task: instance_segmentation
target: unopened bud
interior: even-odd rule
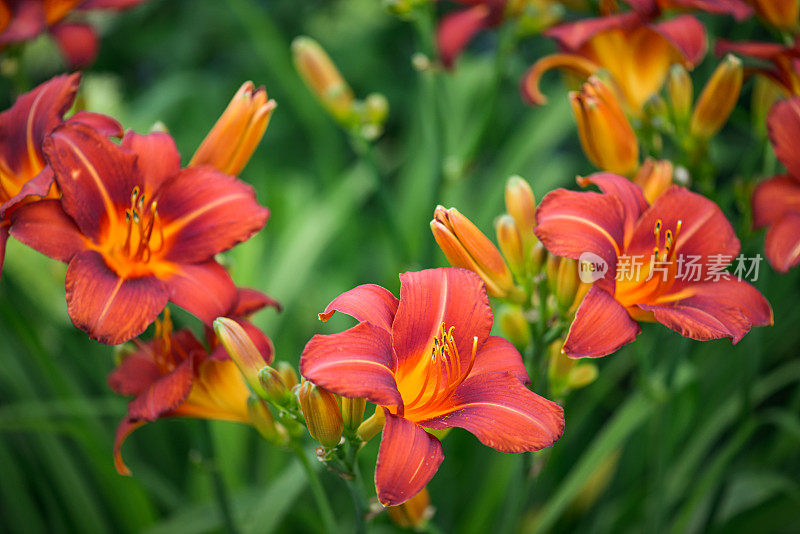
[[[671,67],[667,82],[667,92],[674,122],[681,128],[685,128],[691,114],[693,101],[693,86],[692,81],[685,67],[679,64],[676,64]]]
[[[371,93],[366,98],[364,102],[365,114],[365,118],[370,124],[383,125],[387,118],[388,117],[389,107],[388,101],[384,95],[377,93]]]
[[[767,116],[774,103],[783,97],[783,89],[770,79],[763,76],[755,76],[752,94],[751,115],[751,122],[756,133],[763,139],[767,137]]]
[[[340,442],[343,430],[343,421],[341,412],[335,396],[331,392],[308,381],[304,381],[300,386],[297,393],[298,400],[310,434],[312,438],[319,442],[327,449],[335,448]]]
[[[704,140],[709,139],[718,132],[728,119],[738,99],[743,79],[743,70],[741,60],[729,53],[715,71],[699,97],[690,121],[690,133],[693,137]]]
[[[613,91],[597,77],[592,76],[579,92],[570,92],[570,100],[577,123],[579,136],[585,154],[598,168],[626,176],[633,174],[638,167],[639,148],[636,136]]]
[[[499,311],[499,321],[506,338],[510,341],[521,351],[529,345],[531,339],[530,326],[524,314],[519,306],[505,305]]]
[[[389,516],[394,523],[402,528],[420,529],[423,528],[433,515],[434,511],[430,504],[430,497],[426,486],[418,493],[402,504],[395,506],[390,506],[387,508]]]
[[[800,18],[800,1],[796,0],[751,0],[750,2],[754,7],[758,16],[769,24],[781,30],[796,30],[798,25],[798,18]]]
[[[212,324],[217,337],[223,345],[250,387],[258,396],[264,398],[266,394],[259,379],[259,373],[267,364],[263,357],[245,330],[234,320],[219,316]]]
[[[667,160],[656,160],[652,158],[647,158],[635,176],[633,181],[642,188],[645,198],[650,205],[664,192],[673,184],[673,165],[671,161]]]
[[[290,391],[299,383],[299,381],[297,374],[293,366],[285,361],[280,361],[273,365],[278,372],[283,382]]]
[[[514,219],[509,215],[501,215],[495,222],[498,243],[511,271],[519,280],[525,276],[525,261],[522,240]]]
[[[536,204],[534,194],[528,182],[518,176],[513,176],[508,179],[505,189],[505,204],[507,213],[514,219],[523,244],[524,252],[529,252],[533,244],[537,242],[534,232],[534,228],[536,224]]]
[[[539,273],[547,260],[549,255],[545,247],[540,242],[536,241],[532,247],[529,254],[528,263],[531,275],[535,275]]]
[[[579,389],[588,385],[595,381],[598,375],[598,368],[594,363],[588,362],[580,362],[569,371],[567,379],[567,386],[572,390]]]
[[[362,422],[359,426],[356,433],[362,441],[367,442],[380,432],[381,432],[385,424],[385,414],[383,408],[377,406],[373,415]]]
[[[366,407],[366,399],[362,398],[353,398],[341,397],[341,410],[345,432],[350,435],[358,429],[363,420]]]
[[[577,364],[577,360],[570,358],[562,352],[563,339],[559,339],[549,345],[547,349],[548,359],[548,374],[550,390],[553,395],[558,398],[568,391],[568,377],[571,370]]]
[[[275,421],[273,416],[269,408],[263,400],[254,396],[249,396],[247,403],[248,412],[252,424],[265,440],[276,445],[283,445],[288,443],[288,435],[285,429]]]
[[[569,309],[574,301],[581,282],[579,277],[577,260],[562,257],[558,268],[556,288],[554,293],[556,298],[559,310],[563,313]]]
[[[308,37],[301,36],[296,38],[292,43],[292,49],[295,66],[298,72],[309,88],[334,117],[340,122],[347,123],[351,122],[355,99],[353,92],[325,50],[315,41]]]
[[[285,405],[291,396],[291,391],[283,381],[279,372],[273,367],[268,366],[259,371],[259,381],[267,397],[280,405]]]

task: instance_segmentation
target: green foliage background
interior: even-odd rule
[[[136,10],[98,20],[104,35],[99,59],[84,78],[83,96],[90,109],[112,113],[127,127],[145,133],[157,120],[166,124],[187,160],[240,84],[249,79],[264,85],[279,105],[264,140],[241,177],[256,186],[259,200],[273,211],[263,233],[226,256],[236,282],[269,292],[284,304],[284,313],[261,312],[254,319],[274,340],[278,358],[296,363],[305,342],[315,333],[334,332],[349,324],[345,317],[319,324],[315,316],[336,295],[360,283],[374,282],[398,292],[398,272],[445,265],[427,226],[436,203],[456,206],[490,235],[492,218],[501,212],[504,179],[518,173],[530,181],[539,198],[555,186],[572,186],[574,175],[592,171],[580,149],[562,82],[548,78],[549,106],[531,110],[521,102],[515,84],[530,61],[554,49],[544,38],[529,39],[498,69],[495,55],[496,35],[482,36],[453,74],[415,71],[410,57],[432,49],[431,32],[388,15],[377,0],[152,0]],[[798,532],[800,524],[800,309],[797,305],[799,268],[782,277],[763,264],[758,284],[775,308],[775,327],[756,329],[734,348],[727,340],[700,344],[648,324],[638,342],[601,361],[598,382],[573,394],[566,403],[566,431],[528,495],[523,490],[522,457],[496,453],[464,431],[453,431],[444,442],[446,461],[429,487],[436,513],[432,529],[444,532]],[[10,241],[0,287],[0,532],[90,532],[204,533],[224,530],[209,474],[218,468],[232,499],[236,523],[243,532],[320,532],[321,526],[301,468],[291,455],[264,443],[250,427],[212,422],[209,444],[201,421],[160,421],[134,432],[123,450],[134,477],[119,477],[112,464],[113,432],[127,401],[112,394],[104,380],[114,364],[112,349],[95,344],[69,324],[64,298],[64,266]],[[330,53],[360,98],[375,90],[388,96],[391,117],[373,162],[358,157],[348,139],[305,88],[291,66],[289,42],[300,33],[315,37]],[[753,134],[748,113],[749,81],[735,115],[713,147],[711,158],[720,170],[718,202],[737,224],[745,253],[763,251],[763,235],[751,233],[733,190],[775,168],[764,137]],[[57,72],[52,47],[44,38],[23,54],[24,74],[35,84]],[[351,503],[341,480],[323,472],[322,477],[344,531],[352,527]],[[761,35],[755,25],[708,18],[713,34],[737,38]],[[360,455],[368,482],[374,466],[375,440]],[[710,55],[693,76],[699,88],[718,61]],[[371,522],[371,532],[394,531],[385,513]],[[3,110],[14,100],[11,84],[2,81]],[[177,321],[197,327],[185,313]]]

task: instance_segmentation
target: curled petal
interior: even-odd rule
[[[562,350],[569,356],[575,358],[604,356],[614,352],[624,345],[633,341],[642,329],[630,316],[624,307],[618,302],[610,294],[594,285],[589,291],[576,312],[575,318],[570,328]]]
[[[471,374],[472,375],[509,372],[524,384],[531,383],[519,352],[508,340],[499,336],[489,336],[484,344],[478,351]]]
[[[73,256],[86,248],[87,244],[85,239],[73,221],[63,210],[59,201],[55,200],[44,200],[22,206],[12,214],[12,222],[11,235],[19,241],[52,258],[65,262],[69,262]]]
[[[650,26],[657,32],[670,42],[682,56],[687,67],[692,67],[698,64],[706,54],[708,46],[707,37],[704,26],[694,17],[690,15],[684,15]]]
[[[470,377],[455,390],[447,406],[448,412],[431,420],[420,422],[421,426],[437,429],[456,427],[464,428],[472,433],[484,444],[502,452],[513,453],[538,450],[551,445],[562,436],[564,428],[564,413],[560,406],[532,392],[510,373],[488,373]]]
[[[98,38],[93,28],[89,24],[71,23],[60,23],[51,27],[49,31],[55,39],[70,69],[80,69],[89,66],[96,58],[98,51]]]
[[[326,321],[337,311],[350,315],[360,322],[365,321],[382,328],[390,333],[399,302],[393,294],[381,286],[370,284],[365,284],[343,293],[334,299],[319,316],[319,320]]]
[[[800,152],[797,148],[797,143],[800,138],[800,96],[780,101],[774,104],[769,113],[767,121],[768,133],[777,157],[785,166],[788,172],[800,182]]]
[[[440,57],[443,63],[447,68],[451,68],[456,58],[477,33],[488,26],[491,14],[489,7],[483,4],[479,4],[470,8],[454,12],[442,18],[437,29],[436,38]]]
[[[772,225],[767,232],[765,246],[765,253],[772,266],[780,272],[786,272],[800,262],[800,211],[787,214]]]
[[[90,127],[103,136],[121,138],[125,132],[120,123],[111,117],[98,113],[83,111],[79,111],[70,117],[66,122],[83,124]]]
[[[308,380],[333,392],[346,397],[362,397],[376,404],[386,406],[402,406],[402,400],[396,384],[393,371],[394,367],[390,335],[386,330],[367,322],[363,322],[350,329],[340,333],[331,335],[315,335],[304,348],[300,362],[300,371]]]
[[[153,383],[129,404],[128,415],[132,420],[140,420],[153,421],[176,408],[187,399],[192,389],[194,362],[194,358],[189,357],[176,366],[170,373],[163,376]]]
[[[120,344],[140,334],[151,324],[166,305],[168,297],[168,291],[162,282],[154,277],[146,277],[126,279],[121,278],[108,267],[99,253],[92,250],[85,250],[73,257],[68,267],[66,275],[66,296],[70,318],[77,327],[85,331],[94,339],[106,344]]]
[[[554,38],[565,50],[576,51],[597,34],[616,29],[634,28],[644,21],[640,13],[634,12],[581,20],[556,26],[545,31],[544,35]]]
[[[126,357],[108,377],[109,387],[115,392],[121,395],[139,396],[163,376],[158,366],[153,359],[150,352],[155,350],[152,341],[138,351]]]
[[[248,316],[266,307],[271,307],[279,311],[283,310],[281,304],[276,300],[262,292],[251,288],[237,288],[237,302],[230,316],[239,317],[243,317]]]
[[[163,228],[166,241],[173,244],[164,259],[181,263],[194,263],[207,261],[216,254],[229,249],[238,243],[248,239],[265,225],[270,211],[257,204],[253,187],[231,176],[223,174],[209,167],[201,166],[182,169],[176,177],[163,185],[158,194],[158,209],[164,220]]]
[[[51,167],[46,166],[33,178],[25,183],[16,195],[0,206],[0,219],[2,219],[17,206],[23,203],[27,199],[33,197],[45,198],[51,190],[54,179],[54,175]]]
[[[120,475],[130,476],[131,472],[122,459],[121,448],[124,442],[131,433],[145,424],[147,422],[142,420],[138,421],[134,421],[127,417],[119,423],[115,434],[114,451],[114,464],[117,471]]]
[[[568,53],[558,53],[542,57],[533,64],[520,81],[520,90],[525,100],[532,105],[545,105],[548,99],[541,91],[539,86],[541,78],[546,72],[552,69],[561,69],[585,78],[597,73],[601,68],[598,64],[581,55]]]
[[[385,506],[393,506],[401,504],[420,492],[435,474],[444,458],[442,447],[438,439],[410,421],[392,414],[385,410],[385,422],[375,470],[375,481],[379,501]]]
[[[752,196],[753,218],[753,228],[760,228],[771,224],[793,211],[800,213],[800,181],[790,176],[783,175],[775,177],[760,183],[755,189]]]
[[[165,281],[169,292],[169,299],[173,302],[196,316],[208,325],[218,317],[223,316],[233,308],[237,297],[236,288],[228,273],[220,264],[213,260],[200,264],[186,264],[177,266],[176,271]]]
[[[577,181],[579,185],[586,187],[590,184],[594,184],[604,193],[615,197],[620,200],[624,210],[625,216],[625,236],[629,235],[632,230],[635,223],[644,211],[648,208],[648,204],[644,197],[642,189],[628,179],[621,176],[610,173],[597,173],[584,177],[579,177]]]
[[[150,199],[166,180],[178,174],[180,170],[180,156],[173,140],[168,134],[157,132],[146,135],[141,135],[129,130],[123,138],[121,146],[137,155],[138,157],[137,163],[143,177],[144,194]]]

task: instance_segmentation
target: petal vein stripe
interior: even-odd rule
[[[587,219],[572,215],[554,215],[547,218],[547,222],[560,219],[563,219],[575,221],[585,224],[595,229],[603,235],[613,245],[617,257],[621,256],[621,252],[618,245],[612,236],[601,226]]]

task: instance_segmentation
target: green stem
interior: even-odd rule
[[[339,532],[338,531],[332,508],[319,478],[318,474],[309,461],[307,456],[301,445],[296,442],[292,441],[290,447],[300,461],[305,471],[322,520],[325,531],[329,533]]]
[[[214,494],[217,501],[225,529],[228,534],[235,534],[238,532],[235,523],[226,486],[215,458],[213,440],[209,421],[201,421],[201,444],[203,451],[204,465],[211,478]]]

